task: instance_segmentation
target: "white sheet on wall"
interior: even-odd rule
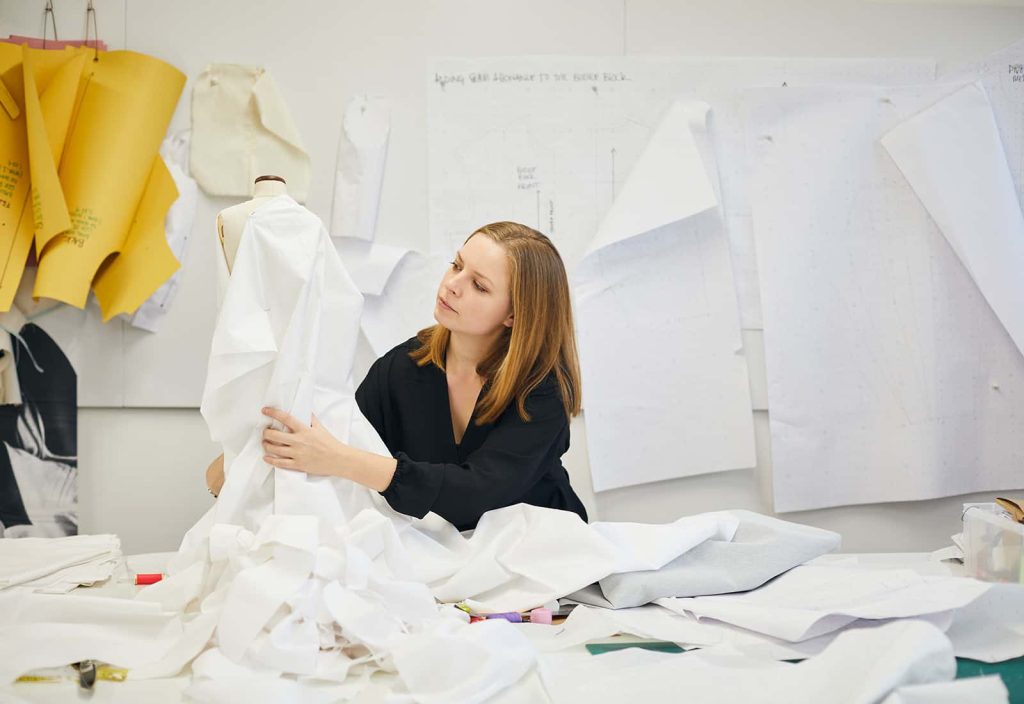
[[[750,392],[742,347],[728,245],[714,187],[715,175],[706,126],[708,104],[678,101],[669,108],[606,217],[577,272],[575,286],[588,448],[594,491],[598,491],[709,472],[753,467],[756,462]]]
[[[983,86],[990,100],[1003,145],[1020,200],[1024,201],[1024,39],[977,61],[963,66],[951,67],[940,72],[939,79],[946,81],[963,83],[977,81]]]
[[[422,329],[435,323],[432,314],[438,287],[445,268],[451,256],[425,255],[418,252],[406,252],[396,263],[386,282],[381,295],[366,294],[360,326],[375,354],[381,356],[395,346],[408,339]]]
[[[963,266],[879,141],[889,130],[957,89],[957,84],[913,88],[780,89],[751,92],[752,200],[765,320],[765,340],[776,512],[852,504],[921,499],[1018,486],[1024,439],[1017,431],[1019,409],[1024,401],[1024,359]]]
[[[882,138],[882,143],[928,211],[1018,348],[1024,353],[1024,240],[1024,220],[1005,152],[986,92],[980,84],[972,82],[896,127]]]
[[[198,185],[188,174],[188,163],[189,135],[186,130],[168,136],[161,145],[160,153],[175,183],[179,196],[171,206],[165,219],[165,233],[170,249],[182,266],[129,317],[131,326],[155,333],[159,330],[161,321],[173,303],[182,280],[182,270],[186,264],[187,245],[193,230],[198,194]]]
[[[333,237],[357,238],[363,240],[374,240],[385,166],[390,125],[390,106],[383,97],[357,94],[347,105],[340,135],[337,156],[330,232]]]
[[[743,328],[761,328],[756,262],[749,227],[733,227],[734,218],[749,217],[743,117],[736,92],[745,87],[847,83],[885,84],[929,81],[935,77],[935,62],[922,60],[579,57],[446,58],[435,62],[428,85],[431,249],[449,255],[477,226],[497,220],[515,220],[537,228],[554,239],[571,271],[583,255],[664,113],[676,98],[696,98],[712,105],[711,131],[719,161],[723,206],[737,279]]]

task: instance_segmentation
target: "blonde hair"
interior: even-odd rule
[[[531,420],[525,408],[525,399],[550,373],[554,375],[567,416],[578,416],[581,406],[581,384],[569,287],[562,259],[549,238],[527,226],[512,222],[497,222],[480,227],[466,241],[477,235],[486,236],[504,247],[508,255],[511,286],[511,300],[514,322],[511,328],[505,328],[489,355],[478,365],[477,372],[485,381],[484,391],[478,407],[477,425],[494,422],[514,400],[521,418],[525,421]],[[444,371],[450,331],[442,325],[437,324],[420,331],[417,336],[421,345],[409,354],[419,367],[432,363]]]

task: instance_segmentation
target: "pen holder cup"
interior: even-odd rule
[[[965,504],[963,516],[963,535],[964,561],[967,575],[990,582],[1024,583],[1024,524],[1017,523],[995,503],[980,504]]]

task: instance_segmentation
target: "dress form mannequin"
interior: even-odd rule
[[[287,195],[286,183],[282,177],[268,175],[259,177],[255,180],[252,199],[222,210],[217,216],[217,230],[228,270],[230,274],[241,239],[247,217],[260,206],[272,198],[281,195]]]
[[[285,179],[277,176],[265,175],[255,179],[252,199],[225,209],[218,213],[216,220],[217,230],[226,269],[219,266],[218,287],[218,304],[222,302],[228,276],[233,266],[248,216],[259,207],[271,199],[280,195],[287,195]],[[215,497],[219,494],[224,482],[224,455],[222,454],[209,465],[206,472],[208,490]]]

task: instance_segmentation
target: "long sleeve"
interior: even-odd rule
[[[567,447],[568,419],[554,384],[543,384],[527,397],[526,408],[532,419],[528,422],[522,420],[513,404],[496,422],[483,444],[458,464],[418,461],[402,452],[395,453],[398,463],[391,485],[381,493],[394,509],[405,514],[420,518],[431,510],[457,526],[473,525],[485,511],[520,502],[528,491],[549,468],[552,457],[556,460]]]
[[[395,415],[389,391],[390,387],[388,377],[392,361],[392,357],[388,356],[379,359],[372,365],[365,378],[356,390],[355,399],[360,410],[377,432],[388,448],[390,452],[394,453],[395,449],[392,444],[394,435]]]

